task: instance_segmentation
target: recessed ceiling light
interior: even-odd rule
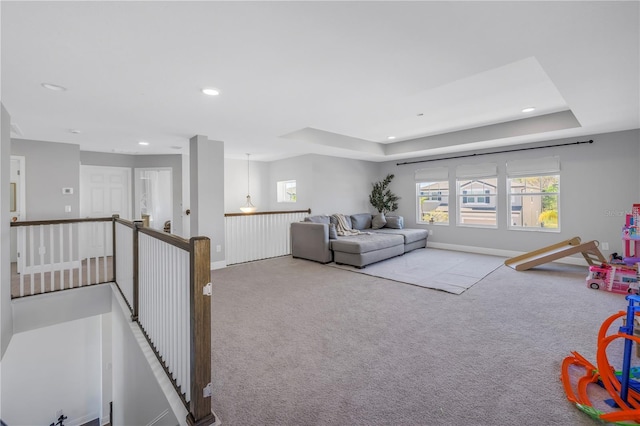
[[[393,140],[397,138],[394,136],[390,136],[386,139],[391,140]]]
[[[180,146],[171,146],[172,149],[179,150],[183,148]]]
[[[65,91],[68,90],[64,87],[57,85],[49,83],[43,83],[40,85],[44,88],[55,91]]]
[[[417,116],[420,117],[424,116],[424,113],[418,113]]]
[[[139,141],[138,144],[141,145],[145,146],[149,145],[149,142],[143,141]]]
[[[81,130],[77,129],[70,129],[69,132],[75,134],[80,134],[81,132]]]
[[[526,113],[531,112],[535,110],[537,108],[533,107],[527,107],[521,110],[523,111],[521,112]]]
[[[211,96],[218,96],[220,93],[218,89],[214,88],[203,88],[202,91],[205,94]]]

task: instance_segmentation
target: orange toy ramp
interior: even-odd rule
[[[593,241],[582,243],[580,237],[575,237],[556,244],[552,245],[515,257],[506,260],[504,264],[518,271],[522,271],[575,254],[581,253],[589,265],[606,263],[607,261],[598,248],[598,243]]]

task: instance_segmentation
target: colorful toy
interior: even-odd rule
[[[607,264],[605,263],[599,266],[594,265],[589,267],[589,273],[586,279],[586,286],[593,289],[599,289],[612,292],[625,294],[629,293],[634,294],[639,294],[639,286],[638,272],[637,268],[632,268],[617,264]]]
[[[608,422],[640,421],[640,383],[637,379],[640,374],[637,368],[631,366],[632,343],[640,344],[640,337],[634,335],[634,320],[636,316],[640,316],[640,296],[634,295],[629,295],[625,297],[629,301],[626,313],[622,311],[613,315],[604,321],[598,333],[597,348],[597,367],[592,364],[578,353],[574,352],[563,360],[561,371],[561,378],[568,400],[576,404],[577,408],[596,419]],[[612,399],[605,401],[610,406],[619,410],[605,413],[593,407],[588,394],[589,384],[597,384],[607,390]],[[616,372],[610,364],[607,357],[607,347],[616,339],[625,339],[623,353],[623,366],[621,371]],[[570,370],[572,366],[584,369],[585,373],[575,384],[575,389],[571,382]],[[627,315],[625,323],[616,334],[606,335],[614,321]]]
[[[624,242],[624,255],[623,259],[626,264],[633,265],[640,262],[640,232],[638,232],[638,228],[640,225],[640,204],[633,204],[632,213],[626,215],[626,220],[622,230],[622,239]],[[632,241],[633,243],[633,251],[632,248]]]

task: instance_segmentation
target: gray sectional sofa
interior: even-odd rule
[[[362,232],[357,235],[336,236],[336,228],[337,222],[334,216],[320,215],[307,217],[304,222],[296,222],[291,224],[292,257],[327,263],[334,261],[339,264],[345,264],[362,268],[369,264],[397,256],[418,248],[426,247],[428,232],[423,229],[404,229],[402,217],[394,216],[373,215],[368,213],[361,213],[345,217],[350,228]]]

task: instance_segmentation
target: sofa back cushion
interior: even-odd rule
[[[313,216],[309,216],[304,219],[305,222],[328,224],[330,223],[330,217],[326,215],[317,215]]]
[[[386,228],[399,229],[403,229],[404,225],[403,216],[386,216],[386,222],[385,226]]]
[[[378,213],[380,214],[377,214],[372,217],[372,221],[371,228],[374,229],[380,229],[384,227],[386,223],[386,219],[384,214],[382,213]]]
[[[347,215],[344,215],[344,217],[346,221],[350,228],[351,229],[353,229],[352,226],[351,216]],[[331,216],[330,217],[330,223],[331,223],[337,226],[337,220],[333,215]]]
[[[361,213],[357,214],[351,215],[352,229],[360,230],[369,229],[371,228],[372,220],[372,215],[368,213]]]

